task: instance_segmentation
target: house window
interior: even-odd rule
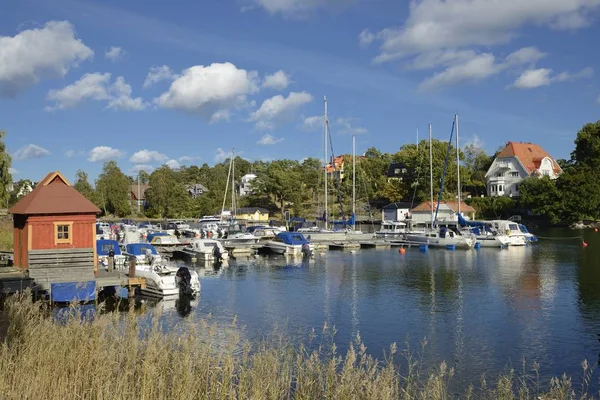
[[[55,244],[72,244],[73,240],[72,236],[73,234],[73,222],[55,222],[54,225],[55,240]]]
[[[502,191],[503,189],[502,185],[499,185],[498,190],[498,191]]]
[[[495,176],[499,177],[503,177],[505,175],[501,172],[499,172],[495,174],[497,175]]]
[[[550,176],[550,171],[548,170],[544,170],[543,173],[544,176]]]
[[[513,171],[512,173],[511,171],[511,176],[514,177],[519,177],[519,173],[517,171]]]

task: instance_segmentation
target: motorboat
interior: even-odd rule
[[[520,224],[518,225],[520,230],[525,236],[526,240],[530,243],[538,242],[538,240],[539,240],[537,236],[529,232],[528,228],[524,225],[522,224]]]
[[[511,240],[510,237],[501,232],[492,229],[489,223],[485,221],[476,221],[466,220],[460,213],[458,216],[458,223],[461,227],[461,232],[467,235],[474,235],[477,242],[479,243],[480,247],[504,248],[510,245]]]
[[[474,247],[476,240],[475,235],[461,235],[445,227],[440,227],[439,230],[432,230],[421,233],[412,233],[406,234],[406,241],[410,243],[421,244],[425,244],[431,247],[447,247],[452,246],[455,248],[469,249]]]
[[[406,224],[402,222],[396,221],[383,221],[381,229],[375,232],[375,238],[382,238],[386,239],[394,238],[392,239],[404,238],[406,231]]]
[[[222,238],[218,239],[224,246],[229,247],[234,247],[237,245],[249,245],[259,243],[257,242],[261,239],[250,233],[238,231],[239,232],[226,231]]]
[[[172,235],[167,232],[161,232],[152,232],[147,235],[146,240],[150,243],[154,245],[166,246],[172,246],[179,245],[180,243],[176,236]]]
[[[213,261],[229,260],[229,252],[224,247],[220,241],[211,239],[195,239],[183,249],[183,251],[194,254],[198,260],[205,261]]]
[[[178,267],[169,263],[159,255],[154,246],[148,243],[138,243],[125,245],[125,256],[134,257],[136,261],[135,270],[135,275],[146,280],[145,288],[140,289],[142,293],[157,296],[174,296],[184,292],[193,295],[200,292],[200,283],[198,275],[196,271],[190,270],[185,267]],[[123,270],[128,270],[125,266]]]
[[[527,235],[520,230],[519,224],[513,221],[507,220],[494,220],[492,221],[486,221],[486,224],[488,224],[493,232],[497,232],[501,234],[505,234],[509,239],[508,246],[525,246],[528,242]]]
[[[280,232],[281,232],[279,229],[271,227],[256,227],[256,228],[251,231],[253,232],[250,232],[250,228],[248,231],[254,235],[255,237],[259,238],[260,241],[269,240],[273,238]]]
[[[109,263],[108,262],[109,257],[113,256],[113,267],[124,265],[126,260],[126,256],[122,254],[119,244],[116,240],[101,239],[96,241],[96,248],[98,259],[98,263],[108,270]]]
[[[264,247],[277,254],[312,256],[315,247],[306,239],[302,233],[296,232],[279,232],[273,239],[266,242]]]

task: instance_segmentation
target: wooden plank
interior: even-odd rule
[[[85,265],[89,264],[93,265],[93,258],[77,258],[79,259],[74,259],[62,260],[58,259],[52,260],[47,259],[41,260],[34,260],[30,261],[30,268],[34,267],[41,265],[59,265],[64,264],[79,265],[77,264]]]
[[[30,253],[30,259],[66,259],[70,258],[87,257],[93,258],[93,254],[91,252],[89,253],[67,254],[53,254],[35,255],[31,255]]]
[[[31,250],[30,253],[35,255],[38,254],[58,254],[79,253],[92,253],[93,255],[93,248],[84,248],[80,249],[74,248],[69,248],[67,249],[51,249],[35,250]]]

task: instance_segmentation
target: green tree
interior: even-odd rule
[[[577,164],[585,164],[591,167],[597,167],[600,160],[600,121],[584,125],[577,135],[575,142],[575,149],[571,154],[572,161]]]
[[[529,208],[534,212],[547,218],[552,223],[558,223],[561,219],[563,213],[562,206],[562,194],[557,187],[556,181],[555,181],[546,176],[540,178],[536,177],[530,177],[523,180],[519,185],[520,201],[523,205]]]
[[[14,183],[12,191],[9,194],[8,202],[8,206],[11,207],[16,204],[19,200],[29,193],[29,191],[25,191],[21,190],[26,186],[29,186],[32,190],[34,187],[32,181],[28,179],[22,179]]]
[[[256,182],[255,186],[255,190],[258,195],[268,196],[272,196],[279,206],[282,220],[287,206],[290,205],[299,208],[303,198],[306,194],[299,185],[302,176],[298,162],[293,160],[277,160],[270,163],[262,174],[258,175],[254,182]]]
[[[150,206],[150,214],[163,218],[168,217],[184,217],[191,216],[192,212],[190,195],[185,185],[178,178],[178,173],[174,171],[165,164],[151,173],[149,183],[150,187],[146,192],[146,198]]]
[[[592,168],[585,164],[582,165],[578,163],[574,168],[570,168],[559,177],[556,181],[556,193],[560,193],[560,205],[556,205],[556,211],[560,211],[565,222],[575,222],[587,219],[597,220],[600,219],[600,176],[595,168]]]
[[[103,169],[96,182],[97,204],[105,213],[113,214],[122,217],[130,215],[131,211],[130,182],[129,178],[122,172],[115,161],[109,161],[104,164]]]
[[[87,199],[97,204],[96,194],[94,189],[88,180],[88,175],[83,170],[79,169],[76,173],[76,179],[74,184],[74,188],[80,193],[84,195]]]
[[[6,145],[3,140],[6,134],[5,131],[0,130],[0,204],[4,207],[8,205],[8,201],[10,196],[9,189],[12,183],[12,178],[10,170],[12,159],[6,148]]]
[[[466,187],[470,187],[475,193],[477,195],[486,193],[486,174],[495,157],[487,155],[484,150],[471,144],[463,148],[464,158],[464,166],[469,172],[469,179],[463,179],[464,185]]]

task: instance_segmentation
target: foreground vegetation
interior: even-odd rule
[[[345,355],[338,354],[334,345],[312,342],[305,346],[294,345],[280,333],[258,343],[245,342],[236,326],[216,326],[204,321],[196,325],[189,319],[170,333],[164,333],[157,314],[141,320],[133,311],[124,317],[114,313],[101,315],[82,323],[81,318],[75,317],[66,322],[56,322],[42,303],[32,303],[27,296],[17,296],[7,300],[3,317],[2,343],[0,347],[0,392],[3,399],[39,398],[56,399],[92,398],[103,399],[156,399],[160,398],[197,399],[445,399],[456,398],[458,394],[449,392],[454,371],[443,364],[429,372],[425,372],[421,363],[407,355],[397,354],[396,346],[392,345],[384,362],[379,362],[368,355],[365,347],[359,344],[351,346]],[[576,395],[569,379],[553,379],[547,386],[547,392],[541,392],[535,380],[509,371],[491,384],[482,379],[477,388],[468,387],[460,398],[505,399],[589,399],[585,385],[578,388]],[[399,358],[407,367],[401,372],[398,366]]]

